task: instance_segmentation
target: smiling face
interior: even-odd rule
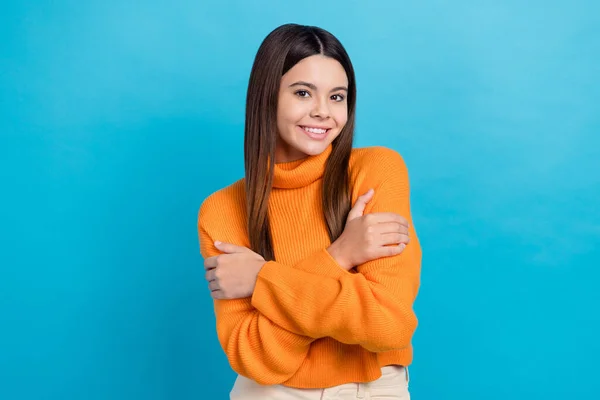
[[[278,133],[275,157],[277,163],[297,160],[310,155],[317,155],[323,152],[340,133],[347,121],[348,117],[347,95],[348,79],[344,69],[340,63],[332,58],[321,55],[315,55],[303,59],[293,67],[281,78],[277,114],[277,123]]]

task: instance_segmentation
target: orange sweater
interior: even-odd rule
[[[269,208],[276,261],[267,262],[260,271],[252,297],[232,300],[215,300],[214,307],[219,341],[233,369],[240,374],[262,384],[280,384],[297,388],[324,388],[350,382],[369,382],[381,376],[381,367],[389,364],[409,365],[412,360],[411,339],[418,323],[412,307],[420,284],[421,249],[411,218],[409,202],[409,180],[406,165],[398,152],[382,147],[354,148],[350,160],[352,188],[352,204],[371,187],[376,190],[365,212],[396,212],[409,220],[411,241],[401,255],[370,261],[349,272],[342,269],[326,250],[330,243],[321,206],[322,180],[326,160],[332,149],[331,144],[324,153],[301,160],[276,164],[273,189],[269,201]],[[245,193],[243,179],[210,195],[200,207],[198,225],[201,253],[204,258],[220,254],[213,243],[217,240],[249,247],[246,229]]]

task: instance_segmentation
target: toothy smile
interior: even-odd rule
[[[301,127],[301,128],[308,132],[316,134],[322,134],[326,133],[329,129],[317,128],[302,126]]]

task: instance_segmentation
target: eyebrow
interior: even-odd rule
[[[290,85],[289,87],[300,86],[304,86],[308,87],[313,90],[317,91],[317,87],[313,84],[308,82],[300,81],[299,81]],[[339,86],[334,88],[329,92],[332,92],[340,90],[342,90],[348,92],[348,88],[344,86]]]

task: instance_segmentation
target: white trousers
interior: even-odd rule
[[[261,385],[245,377],[238,375],[230,395],[230,400],[347,400],[351,399],[372,400],[411,400],[408,388],[409,378],[408,369],[401,366],[387,366],[382,368],[382,376],[373,382],[363,383],[349,383],[324,389],[300,389],[292,388],[281,385]]]

